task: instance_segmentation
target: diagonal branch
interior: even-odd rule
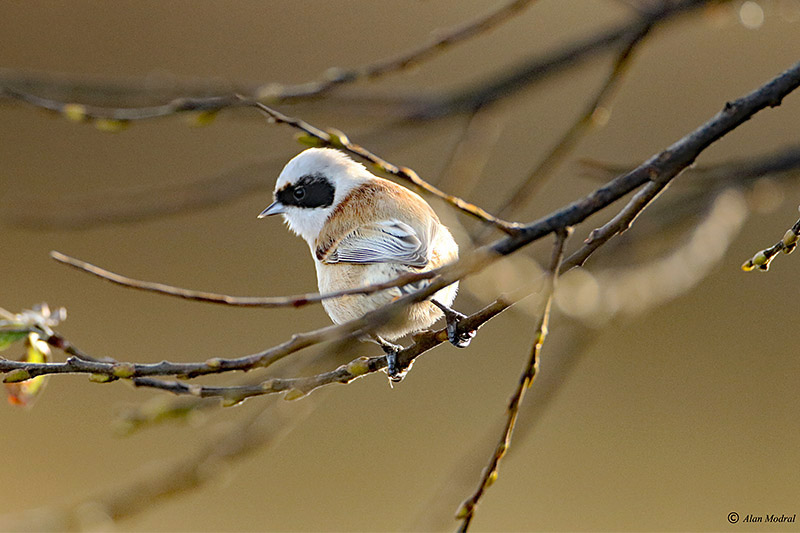
[[[557,232],[551,260],[546,276],[544,295],[530,357],[521,375],[517,386],[507,407],[507,419],[501,436],[488,465],[484,470],[478,486],[474,493],[461,506],[456,516],[463,521],[458,531],[466,532],[474,516],[476,507],[491,484],[497,479],[499,464],[509,448],[514,427],[526,391],[530,388],[537,374],[540,354],[547,332],[549,315],[556,281],[559,272],[567,238],[571,232],[571,228],[564,228]]]
[[[438,275],[436,270],[418,273],[405,274],[387,282],[323,294],[313,293],[282,297],[240,297],[182,288],[162,283],[138,280],[116,273],[56,251],[51,251],[50,256],[56,261],[121,286],[164,295],[177,297],[188,300],[242,307],[276,308],[285,307],[301,307],[328,299],[338,298],[349,295],[369,294],[383,290],[406,285],[424,279],[429,279]]]
[[[243,105],[256,108],[273,122],[281,124],[286,124],[302,131],[308,135],[311,139],[302,139],[310,144],[328,146],[340,149],[366,160],[380,170],[410,183],[441,199],[468,214],[509,234],[515,234],[519,225],[498,218],[481,208],[460,198],[446,193],[424,180],[413,170],[407,167],[399,167],[385,160],[361,146],[351,142],[345,134],[336,130],[323,131],[301,119],[288,116],[259,102],[242,98]]]
[[[751,271],[755,269],[762,271],[767,271],[772,260],[782,251],[786,254],[792,253],[796,247],[800,234],[800,218],[785,233],[781,240],[774,245],[758,252],[741,266],[742,270],[747,271]]]
[[[602,116],[607,117],[609,106],[616,95],[621,82],[628,70],[634,55],[635,50],[652,29],[652,25],[644,25],[629,41],[616,57],[611,71],[602,85],[577,121],[570,127],[536,167],[529,174],[525,181],[512,192],[497,211],[500,216],[507,216],[531,200],[583,137],[595,126],[607,120],[607,118],[598,119],[602,109]]]

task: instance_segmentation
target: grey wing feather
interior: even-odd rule
[[[428,264],[428,245],[429,239],[427,235],[419,236],[411,226],[399,220],[389,220],[363,226],[352,232],[342,239],[324,261],[330,263],[342,262],[357,263],[397,263],[411,266],[422,267]]]

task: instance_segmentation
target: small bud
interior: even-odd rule
[[[332,67],[327,69],[324,73],[324,78],[330,82],[339,83],[350,81],[355,78],[355,74],[351,71],[338,67]]]
[[[329,141],[330,145],[336,148],[342,148],[350,143],[349,139],[346,134],[336,129],[331,128],[331,129],[326,130],[330,137]]]
[[[463,502],[460,507],[456,514],[455,518],[460,520],[466,518],[470,514],[473,507],[470,500],[466,500],[468,501]]]
[[[96,383],[105,383],[118,380],[118,378],[104,374],[94,373],[89,375],[89,381]]]
[[[4,383],[16,383],[30,379],[31,377],[30,373],[25,369],[19,368],[11,371],[7,373],[3,380]]]
[[[787,230],[782,239],[783,244],[787,248],[791,246],[793,248],[796,244],[798,240],[798,236],[791,229]]]
[[[220,369],[222,365],[222,360],[219,358],[212,358],[205,361],[205,364],[208,368],[216,370]]]
[[[318,138],[305,133],[295,135],[295,139],[301,144],[311,147],[321,147],[328,146],[326,142]]]
[[[202,386],[195,384],[192,384],[188,385],[188,390],[191,395],[198,397],[202,397]]]
[[[759,266],[768,265],[769,261],[764,251],[759,251],[752,259],[752,261],[755,266]]]
[[[498,477],[498,473],[497,470],[495,470],[491,472],[486,481],[485,487],[487,488],[491,486],[491,485],[495,483]]]
[[[750,259],[743,264],[742,263],[741,269],[746,272],[752,271],[753,270],[755,266],[753,263],[752,259]]]
[[[211,111],[201,111],[188,114],[188,120],[190,125],[194,127],[201,127],[210,125],[216,118],[218,114],[218,110]]]
[[[118,378],[125,379],[132,377],[135,373],[135,368],[133,364],[129,363],[124,363],[120,364],[117,364],[112,367],[112,372],[114,376]]]
[[[349,363],[346,367],[348,372],[349,372],[354,376],[360,376],[365,374],[369,372],[369,366],[367,362],[367,358],[362,357]]]
[[[224,407],[232,407],[241,404],[244,400],[244,398],[240,397],[232,397],[230,398],[224,398],[220,404]]]
[[[95,120],[94,124],[97,129],[104,132],[111,133],[116,133],[121,131],[125,129],[129,126],[129,121],[115,119],[102,118]]]
[[[65,104],[62,109],[62,114],[68,119],[75,122],[82,122],[87,120],[86,110],[85,106],[78,104]]]
[[[307,393],[299,389],[294,388],[288,391],[284,396],[284,400],[289,401],[294,401],[306,397]]]

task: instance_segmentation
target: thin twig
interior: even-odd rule
[[[337,148],[366,160],[383,172],[387,173],[410,183],[441,199],[466,213],[511,235],[515,234],[519,225],[498,218],[481,208],[460,198],[446,193],[422,179],[415,171],[407,167],[399,167],[385,160],[361,146],[350,141],[348,137],[342,132],[335,130],[324,131],[300,119],[288,116],[259,102],[242,98],[243,105],[256,108],[275,123],[286,124],[307,134],[310,138],[310,144],[317,144]]]
[[[50,75],[46,78],[7,69],[0,69],[0,95],[56,111],[61,109],[49,107],[47,99],[38,100],[32,91],[65,94],[69,97],[92,98],[97,102],[98,96],[109,95],[108,101],[117,104],[125,99],[141,102],[145,98],[173,99],[177,102],[187,100],[198,104],[206,100],[205,111],[214,112],[230,105],[220,106],[219,98],[227,99],[233,91],[258,99],[273,101],[316,97],[332,83],[340,85],[367,77],[373,79],[378,76],[401,70],[405,65],[434,57],[436,52],[450,47],[437,44],[440,39],[452,44],[454,37],[459,43],[505,21],[529,4],[522,2],[510,2],[494,11],[431,41],[428,45],[399,56],[350,70],[328,69],[324,80],[291,86],[269,83],[254,85],[242,83],[220,83],[213,80],[194,82],[177,82],[171,79],[160,86],[152,80],[136,80],[123,83],[103,81],[96,82],[76,81]],[[473,110],[495,101],[511,96],[523,89],[597,56],[633,36],[645,25],[662,25],[706,6],[728,0],[684,0],[660,3],[658,8],[640,14],[635,18],[543,56],[530,57],[502,73],[494,73],[488,80],[444,96],[434,94],[375,98],[362,95],[345,103],[378,104],[414,109],[410,115],[417,119],[429,119]],[[168,103],[171,108],[165,115],[162,106],[153,106],[144,115],[163,116],[186,110]],[[475,33],[468,29],[473,25],[481,29]],[[91,117],[93,107],[85,106],[89,111],[86,116]],[[96,116],[114,120],[114,116]]]
[[[742,270],[747,271],[751,271],[755,269],[762,271],[767,271],[772,260],[782,251],[786,254],[792,253],[797,246],[798,238],[800,238],[800,219],[798,219],[791,228],[786,231],[782,239],[772,246],[758,252],[741,266]]]
[[[507,419],[501,436],[488,465],[484,470],[478,486],[474,493],[461,506],[456,517],[463,521],[458,531],[466,532],[474,516],[476,507],[491,484],[497,479],[500,462],[510,446],[513,429],[526,391],[530,388],[537,374],[541,349],[547,335],[549,314],[556,281],[563,256],[566,241],[572,228],[563,228],[556,233],[556,239],[549,267],[547,271],[544,292],[545,296],[539,314],[538,323],[535,332],[530,357],[520,377],[516,388],[507,407]]]
[[[580,116],[520,185],[510,194],[497,211],[500,216],[507,217],[533,199],[536,194],[570,153],[574,150],[578,143],[593,128],[606,122],[610,106],[633,59],[635,50],[652,29],[652,25],[644,25],[629,41],[616,57],[611,71],[591,101]],[[605,111],[602,119],[597,118],[601,111]]]
[[[331,68],[326,71],[323,79],[316,81],[295,85],[266,84],[255,91],[254,97],[259,100],[264,99],[271,102],[277,102],[323,95],[338,86],[361,80],[374,80],[388,74],[398,72],[433,58],[452,46],[485,33],[509,20],[531,5],[536,0],[514,0],[497,7],[486,14],[449,30],[436,32],[427,43],[417,48],[383,60],[352,69]]]
[[[286,403],[271,406],[266,410],[261,409],[239,421],[205,444],[198,450],[172,461],[160,461],[139,470],[143,473],[132,480],[82,498],[68,505],[41,508],[12,515],[0,516],[0,529],[5,531],[40,530],[68,531],[109,529],[109,522],[115,523],[148,510],[157,502],[195,489],[216,479],[218,474],[235,462],[275,444],[290,431],[304,420],[311,408],[300,409],[296,406],[286,413]],[[86,513],[87,508],[93,512]]]
[[[569,68],[576,66],[597,56],[608,49],[629,41],[645,27],[660,25],[696,11],[709,5],[730,0],[683,0],[677,1],[661,2],[657,9],[640,14],[632,20],[569,44],[563,48],[542,56],[527,58],[503,72],[494,73],[470,87],[442,97],[426,105],[421,105],[411,116],[416,119],[432,119],[459,113],[469,112],[496,101],[510,97],[529,87]]]
[[[195,301],[242,307],[276,308],[283,307],[300,307],[310,304],[349,295],[369,294],[383,290],[406,285],[424,279],[429,279],[437,275],[437,271],[430,271],[419,273],[407,273],[387,282],[323,294],[313,293],[282,297],[240,297],[210,292],[187,289],[161,283],[139,280],[115,273],[100,267],[56,251],[51,251],[50,255],[54,260],[118,285],[134,289]]]
[[[301,119],[289,116],[248,97],[237,95],[204,99],[179,99],[165,105],[148,108],[118,108],[91,106],[61,102],[40,97],[11,91],[10,95],[37,106],[56,111],[72,119],[80,121],[92,120],[101,122],[105,127],[115,127],[130,121],[151,119],[186,111],[216,112],[222,109],[238,107],[253,107],[267,117],[271,122],[288,125],[306,134],[305,142],[316,145],[329,146],[343,150],[366,160],[382,171],[409,182],[465,212],[509,234],[513,234],[517,228],[515,224],[499,219],[481,208],[462,199],[446,193],[425,181],[414,171],[407,167],[399,167],[383,159],[359,145],[351,142],[344,133],[334,130],[325,131]]]
[[[662,193],[669,182],[649,182],[638,192],[634,196],[624,208],[608,222],[599,228],[592,230],[581,248],[572,254],[564,263],[562,268],[566,271],[576,266],[582,266],[593,252],[613,237],[622,233],[628,229],[643,210]]]
[[[499,240],[488,247],[499,255],[506,255],[521,247],[561,228],[575,225],[650,181],[664,185],[668,183],[695,161],[700,154],[712,144],[765,108],[779,106],[784,98],[800,86],[800,61],[746,96],[726,103],[721,111],[705,123],[664,150],[654,155],[634,169],[612,180],[588,195],[541,219],[522,227],[518,235]]]

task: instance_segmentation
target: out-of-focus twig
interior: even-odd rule
[[[401,54],[353,69],[332,68],[327,70],[323,79],[316,81],[295,85],[268,84],[261,87],[254,93],[255,99],[276,102],[323,95],[337,86],[361,80],[373,80],[388,74],[398,72],[432,58],[455,45],[485,33],[514,17],[532,4],[536,0],[513,0],[495,8],[486,14],[446,31],[437,31],[428,42],[419,47]]]
[[[566,241],[572,228],[564,228],[556,233],[556,240],[550,264],[547,271],[542,306],[535,333],[530,357],[521,375],[517,386],[507,407],[507,418],[500,439],[475,491],[461,506],[456,517],[462,520],[459,531],[466,532],[473,518],[476,507],[491,484],[497,479],[499,464],[509,448],[514,427],[525,393],[532,384],[538,371],[540,352],[547,334],[549,315],[556,281],[560,268]]]
[[[634,19],[567,45],[563,48],[542,56],[528,58],[500,73],[495,73],[470,87],[436,99],[429,103],[418,104],[418,108],[411,116],[416,119],[424,120],[460,113],[470,112],[491,103],[511,96],[555,74],[593,58],[611,48],[628,41],[641,32],[644,27],[659,26],[708,6],[729,1],[730,0],[679,0],[660,2],[657,8],[639,13]]]
[[[328,146],[340,149],[368,161],[380,170],[412,184],[456,207],[462,211],[498,228],[508,234],[514,233],[516,225],[497,218],[481,208],[460,198],[447,194],[424,180],[410,168],[396,166],[359,145],[351,142],[343,132],[331,129],[325,131],[301,119],[289,116],[248,97],[234,95],[203,99],[179,99],[161,106],[146,108],[118,108],[91,106],[62,102],[27,94],[10,92],[9,94],[33,105],[58,112],[71,119],[79,121],[93,120],[103,129],[112,129],[121,127],[129,121],[150,119],[188,111],[198,111],[206,113],[215,113],[222,109],[241,107],[251,107],[257,109],[273,123],[289,125],[305,134],[304,142],[317,146]]]
[[[694,165],[686,170],[686,174],[692,176],[693,180],[687,183],[706,187],[708,181],[717,182],[726,185],[730,185],[735,182],[745,184],[749,181],[767,176],[771,176],[800,171],[800,146],[790,145],[767,154],[740,159],[729,160],[714,164],[700,165]],[[582,159],[581,164],[587,174],[604,180],[616,175],[629,172],[636,165],[627,165],[613,164],[596,160]]]
[[[193,490],[207,483],[225,466],[276,443],[289,431],[303,420],[308,408],[298,410],[298,406],[293,407],[291,415],[281,412],[288,408],[284,402],[258,411],[232,426],[197,452],[170,463],[165,461],[156,465],[129,483],[110,488],[66,506],[36,509],[18,514],[0,517],[0,529],[11,531],[59,531],[94,530],[101,526],[105,530],[112,523],[137,515],[163,499]]]
[[[582,138],[594,127],[607,123],[611,103],[633,59],[635,50],[649,33],[653,26],[645,25],[630,40],[619,53],[608,76],[584,111],[528,176],[498,208],[498,216],[507,217],[531,200],[564,160],[574,149]]]
[[[454,46],[484,34],[503,24],[533,4],[537,0],[511,0],[494,8],[487,13],[449,29],[436,31],[427,42],[411,50],[355,68],[342,68],[334,67],[327,69],[320,79],[293,85],[270,83],[248,87],[244,84],[224,84],[205,82],[198,84],[182,83],[172,89],[198,94],[219,93],[213,96],[197,96],[192,99],[221,97],[220,93],[243,92],[253,98],[274,103],[297,100],[321,96],[340,86],[364,80],[374,80],[406,69],[432,59]],[[84,93],[107,93],[120,96],[128,92],[137,92],[135,83],[127,91],[118,84],[98,83],[92,91],[79,83],[72,83],[54,78],[49,84],[45,81],[4,68],[0,73],[0,95],[28,101],[28,92],[46,90],[58,86],[73,92],[78,88]],[[154,80],[139,89],[144,94],[153,91]],[[124,121],[124,115],[120,114],[116,118]],[[179,112],[184,110],[177,108],[173,112]]]

